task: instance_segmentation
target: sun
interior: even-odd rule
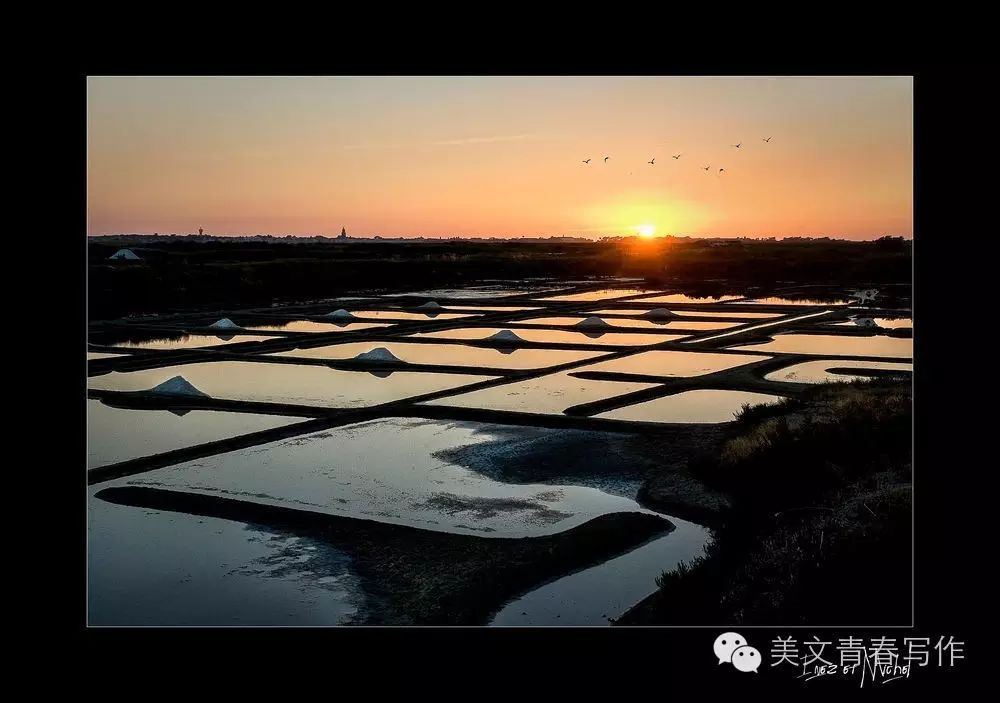
[[[651,224],[642,224],[635,227],[639,235],[644,238],[651,238],[655,236],[656,232],[656,226]]]

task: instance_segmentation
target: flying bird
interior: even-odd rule
[[[743,142],[741,142],[734,145],[730,145],[736,148],[740,148],[742,143]]]
[[[605,156],[604,159],[605,164],[610,157],[609,156]]]
[[[673,155],[672,158],[675,159],[675,160],[680,158],[682,154],[676,154],[678,155]]]
[[[710,165],[706,165],[708,166],[703,167],[703,171],[704,170],[708,171],[710,169]]]
[[[720,168],[718,172],[720,175],[723,171],[724,173],[724,168]]]
[[[648,162],[648,163],[652,165],[655,165],[655,157]]]
[[[768,143],[770,142],[772,137],[767,137],[769,138],[762,138],[762,141],[766,142],[764,143]]]
[[[591,160],[591,159],[587,158],[589,159],[581,161],[586,164],[589,164]]]

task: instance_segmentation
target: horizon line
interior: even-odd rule
[[[485,239],[566,239],[597,240],[604,238],[632,238],[652,240],[673,238],[678,239],[774,239],[778,240],[793,238],[816,239],[833,239],[851,241],[875,241],[882,238],[891,237],[912,240],[912,234],[886,232],[858,238],[854,238],[843,235],[823,234],[746,234],[724,235],[675,233],[645,237],[635,233],[612,233],[588,235],[573,234],[465,235],[380,234],[346,235],[346,239],[360,240],[381,239],[466,239],[470,240]],[[312,233],[308,234],[243,233],[229,234],[186,232],[151,233],[132,232],[128,233],[115,233],[87,234],[87,238],[138,237],[199,237],[232,238],[262,237],[277,238],[317,238],[337,240],[341,235]]]

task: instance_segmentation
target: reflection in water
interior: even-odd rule
[[[888,329],[912,328],[912,318],[890,318],[878,317],[872,318],[877,326]],[[838,326],[857,326],[854,320],[842,321],[834,324]]]
[[[439,345],[408,343],[378,342],[402,361],[417,364],[431,364],[460,366],[528,369],[544,367],[589,358],[601,352],[593,352],[535,349],[513,349],[507,346],[499,350],[509,356],[498,355],[497,349],[456,345]],[[275,356],[303,357],[327,359],[348,359],[371,348],[372,342],[344,344],[279,352]]]
[[[740,391],[702,389],[689,391],[644,402],[598,414],[596,417],[620,420],[673,423],[715,423],[731,421],[740,410],[743,404],[770,404],[781,400],[780,396]]]
[[[606,325],[610,327],[657,329],[665,329],[669,331],[671,328],[682,329],[722,329],[736,326],[739,323],[725,322],[706,322],[664,319],[620,318],[612,318],[603,320]],[[546,325],[577,326],[585,317],[549,317],[547,318],[536,318],[520,321],[520,324],[529,325]],[[599,315],[600,311],[594,314]]]
[[[882,336],[851,336],[800,334],[777,334],[771,342],[733,347],[734,349],[763,352],[806,353],[832,355],[882,356],[908,358],[912,357],[913,345],[913,338],[901,338]]]
[[[262,341],[273,339],[273,337],[244,334],[219,334],[217,335],[183,335],[171,338],[160,338],[141,341],[130,341],[116,342],[114,346],[127,348],[144,349],[178,349],[208,347],[223,344]]]
[[[333,625],[346,623],[364,608],[365,598],[348,556],[320,541],[275,532],[227,520],[116,505],[91,497],[88,504],[88,623],[92,625],[185,625],[208,626],[257,625]]]
[[[639,299],[633,302],[650,303],[718,303],[737,299],[743,296],[733,295],[722,295],[718,297],[694,297],[684,294],[679,294],[678,293]]]
[[[325,367],[227,361],[202,363],[130,372],[116,372],[88,379],[90,387],[107,390],[130,391],[146,390],[180,373],[193,385],[213,397],[236,400],[298,404],[325,407],[364,407],[473,383],[489,377],[458,374],[448,375],[428,373],[396,372],[390,378],[378,379],[366,373],[336,370]]]
[[[287,439],[155,470],[128,481],[134,485],[153,485],[364,518],[434,530],[486,536],[518,537],[556,533],[606,513],[643,510],[629,497],[612,495],[590,487],[531,483],[514,485],[497,481],[444,458],[444,452],[469,445],[490,443],[495,437],[486,426],[469,423],[458,424],[399,418],[378,420]]]
[[[784,313],[776,312],[751,312],[740,309],[734,309],[723,312],[714,312],[707,310],[687,310],[675,309],[670,311],[680,317],[691,317],[700,318],[706,322],[710,322],[712,317],[730,317],[740,319],[744,319],[749,322],[770,317],[779,317]],[[631,310],[627,308],[609,308],[601,310],[595,310],[591,315],[627,315],[640,316],[659,308],[651,307],[647,310]],[[687,327],[697,320],[667,320],[667,322],[676,322],[676,327]],[[618,320],[619,324],[630,324],[629,320]],[[705,330],[714,328],[701,328]]]
[[[697,317],[723,317],[755,319],[762,319],[780,317],[785,313],[763,312],[753,312],[735,308],[727,311],[710,311],[697,309],[693,310],[677,310],[676,312],[681,315]]]
[[[817,306],[835,304],[845,304],[851,302],[851,299],[841,296],[831,296],[819,298],[796,298],[776,297],[775,296],[751,299],[732,303],[734,305],[749,305],[756,304]]]
[[[432,297],[462,299],[505,297],[530,293],[540,294],[563,286],[548,285],[539,287],[526,287],[512,288],[501,286],[474,286],[457,289],[437,289],[398,293],[390,293],[383,296],[388,298],[412,296],[417,297]]]
[[[686,329],[701,330],[724,329],[736,326],[739,322],[725,322],[690,320],[680,319],[631,317],[633,318],[611,318],[605,320],[610,324],[623,327],[633,327],[667,329]],[[607,310],[594,311],[593,315],[619,314],[642,315],[642,311]],[[678,315],[687,315],[689,311],[678,311]]]
[[[838,381],[849,381],[860,378],[867,378],[863,375],[840,374],[830,373],[827,369],[846,369],[850,368],[887,370],[894,371],[912,371],[912,363],[871,362],[832,359],[806,362],[787,367],[770,373],[765,376],[766,380],[806,383],[820,383]]]
[[[595,344],[615,346],[629,346],[652,345],[667,341],[683,339],[686,335],[666,334],[645,334],[610,332],[595,338],[589,337],[581,331],[522,328],[518,326],[515,330],[518,336],[527,341],[538,342],[582,344]],[[481,340],[502,330],[496,327],[482,327],[480,328],[463,328],[426,333],[417,333],[412,336],[439,339]]]
[[[561,413],[568,407],[603,399],[650,387],[657,384],[586,380],[573,377],[570,372],[562,372],[538,378],[470,392],[428,402],[428,404],[491,409],[547,414]]]
[[[750,355],[719,354],[703,352],[690,352],[667,350],[655,350],[574,369],[571,373],[576,373],[593,371],[642,374],[665,376],[696,376],[716,372],[766,359],[766,356]]]
[[[108,353],[100,352],[87,352],[87,358],[88,360],[108,358],[118,357],[125,356],[122,354]]]
[[[290,332],[313,332],[320,333],[338,331],[354,331],[389,326],[389,323],[369,323],[342,321],[320,322],[301,320],[273,325],[260,325],[250,329],[277,329]]]
[[[87,427],[88,469],[109,464],[280,426],[298,422],[300,418],[198,410],[170,412],[165,410],[135,410],[110,407],[94,399],[87,400]]]
[[[461,305],[455,305],[449,304],[448,307],[450,309],[474,312],[512,312],[538,309],[537,307],[509,306],[483,306]]]
[[[532,318],[519,321],[519,324],[530,325],[553,325],[571,327],[579,326],[581,322],[588,321],[593,324],[602,324],[608,326],[633,326],[630,321],[622,320],[609,321],[599,320],[589,316],[563,316],[559,317],[548,317]]]
[[[683,562],[689,562],[701,555],[710,538],[709,531],[701,526],[670,516],[676,528],[666,535],[657,537],[632,551],[603,563],[563,577],[529,592],[512,601],[496,614],[490,624],[494,626],[594,626],[607,625],[641,600],[657,590],[656,579],[665,571],[673,571]]]
[[[418,313],[395,310],[388,311],[384,310],[355,310],[351,312],[357,317],[365,319],[376,319],[383,322],[410,320],[426,320],[430,317],[440,320],[461,318],[469,316],[469,313],[443,313],[433,309],[429,309]]]
[[[544,300],[551,301],[587,301],[620,298],[625,296],[629,296],[644,293],[655,292],[648,289],[632,288],[609,288],[592,291],[572,294],[557,295],[544,297]]]

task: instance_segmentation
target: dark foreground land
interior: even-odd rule
[[[369,596],[365,624],[481,625],[508,600],[530,587],[558,575],[599,563],[656,535],[674,529],[668,520],[644,513],[619,513],[601,516],[556,535],[528,538],[491,538],[429,531],[403,526],[207,495],[145,487],[129,486],[103,489],[97,496],[112,503],[235,520],[326,541],[352,555]]]
[[[817,386],[804,395],[775,406],[759,406],[744,412],[719,450],[691,462],[689,479],[729,496],[732,504],[719,511],[715,520],[715,540],[704,557],[658,579],[660,589],[620,618],[618,624],[825,624],[871,623],[901,625],[911,622],[911,387],[908,380],[879,379]],[[647,495],[672,499],[668,475],[647,483]],[[687,499],[697,501],[697,492],[690,491]]]
[[[764,292],[785,282],[863,286],[875,282],[910,282],[911,272],[911,243],[894,237],[866,243],[823,239],[783,240],[634,239],[599,242],[382,241],[356,241],[323,243],[276,240],[270,242],[208,241],[166,237],[92,238],[88,243],[90,320],[109,319],[129,314],[236,305],[240,307],[264,306],[276,301],[327,298],[359,291],[404,291],[430,287],[453,286],[491,280],[515,281],[538,277],[579,278],[594,276],[638,277],[652,284],[679,285],[704,294],[720,294],[756,285]],[[130,247],[142,260],[135,262],[108,261],[120,247]]]

